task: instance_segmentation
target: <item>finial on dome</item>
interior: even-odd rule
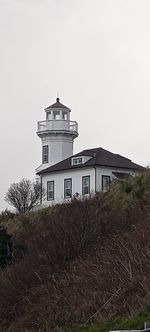
[[[59,102],[60,100],[59,96],[59,92],[57,92],[57,96],[56,101]]]

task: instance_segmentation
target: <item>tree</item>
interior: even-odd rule
[[[6,192],[5,200],[11,205],[20,213],[24,213],[29,211],[33,209],[40,201],[41,196],[43,196],[43,190],[41,189],[41,185],[38,181],[36,182],[30,182],[32,181],[26,179],[22,179],[19,183],[13,183],[9,188],[7,194]]]

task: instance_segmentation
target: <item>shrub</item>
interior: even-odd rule
[[[12,259],[13,253],[13,245],[12,236],[7,233],[6,229],[1,226],[0,227],[0,267],[2,268],[6,267],[7,263],[8,265]]]
[[[8,221],[9,219],[13,219],[16,215],[16,214],[7,209],[6,209],[0,213],[0,223],[3,222],[4,223]]]

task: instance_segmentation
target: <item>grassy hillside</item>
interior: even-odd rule
[[[17,250],[16,258],[14,262],[4,270],[0,270],[0,327],[7,331],[63,331],[106,331],[110,329],[127,327],[142,328],[144,320],[150,320],[149,309],[150,295],[150,172],[149,169],[146,173],[122,183],[114,183],[108,193],[97,195],[82,201],[74,200],[70,203],[59,205],[33,213],[15,216],[1,216],[0,222],[4,224],[13,236]]]

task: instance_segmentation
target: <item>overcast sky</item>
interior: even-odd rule
[[[150,0],[0,0],[0,113],[1,117],[0,124],[0,210],[5,208],[4,196],[11,183],[17,182],[22,178],[35,179],[35,169],[41,162],[41,144],[40,139],[36,134],[36,121],[45,119],[44,108],[55,102],[56,95],[58,90],[62,102],[72,109],[71,119],[79,122],[79,136],[74,143],[74,153],[86,148],[102,147],[130,158],[135,162],[147,166],[150,162],[150,18]]]

